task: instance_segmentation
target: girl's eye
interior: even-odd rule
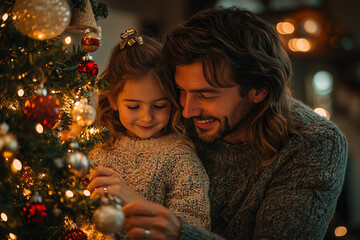
[[[154,105],[154,107],[158,109],[162,109],[168,106],[166,105],[168,104],[160,104],[162,105],[158,104],[160,105]]]
[[[139,105],[135,105],[137,106],[127,106],[127,108],[131,110],[135,110],[139,108]]]

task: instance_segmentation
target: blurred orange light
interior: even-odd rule
[[[335,233],[334,231],[336,237],[342,237],[346,235],[347,233],[347,228],[343,226],[339,226],[335,229]]]
[[[312,19],[306,19],[304,22],[304,27],[305,31],[311,34],[319,34],[320,28],[319,24],[314,20]]]
[[[296,41],[296,45],[298,50],[303,52],[307,52],[311,49],[311,45],[309,41],[310,40],[308,40],[304,38],[301,38]]]
[[[289,22],[279,22],[276,26],[277,31],[281,34],[285,35],[286,34],[290,34],[294,32],[295,28],[293,24]]]

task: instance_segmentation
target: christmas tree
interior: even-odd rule
[[[85,233],[75,225],[77,217],[91,218],[99,207],[99,198],[90,198],[90,192],[86,190],[89,171],[94,163],[86,157],[88,152],[95,144],[107,139],[107,130],[94,126],[95,110],[91,101],[96,91],[106,86],[106,82],[97,77],[98,71],[96,63],[91,58],[90,53],[98,48],[100,43],[100,33],[91,21],[107,16],[106,4],[85,0],[27,0],[17,1],[5,0],[0,3],[0,171],[0,239],[88,239]],[[70,38],[64,38],[62,33],[68,30],[82,34],[81,45],[69,47]]]

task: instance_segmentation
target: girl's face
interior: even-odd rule
[[[150,74],[145,75],[147,76],[136,78],[128,78],[121,93],[120,93],[115,101],[110,101],[112,104],[112,108],[119,111],[119,120],[126,129],[126,134],[130,136],[134,136],[145,139],[152,137],[157,137],[161,136],[161,130],[166,126],[169,121],[171,110],[171,104],[161,89],[159,84],[155,78]]]

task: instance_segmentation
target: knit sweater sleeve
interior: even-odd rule
[[[178,216],[184,219],[195,226],[205,229],[210,229],[210,203],[208,195],[209,185],[209,181],[206,173],[200,161],[193,150],[186,146],[177,146],[175,151],[171,154],[171,160],[169,160],[169,167],[168,171],[169,181],[167,192],[165,198],[165,205],[167,208]]]
[[[286,149],[289,161],[284,161],[284,164],[269,184],[268,188],[256,217],[256,224],[254,234],[254,239],[262,238],[267,239],[322,239],[325,234],[328,224],[335,210],[336,204],[341,191],[344,179],[346,165],[347,151],[347,145],[346,140],[342,134],[336,128],[325,133],[309,134],[300,142],[291,142],[292,146],[290,146]]]

